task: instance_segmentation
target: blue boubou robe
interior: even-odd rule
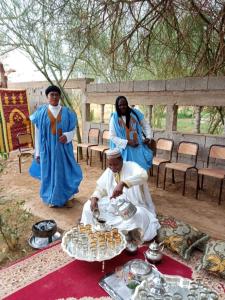
[[[127,145],[125,149],[120,149],[124,161],[131,161],[135,162],[145,169],[145,170],[149,170],[151,168],[152,164],[153,153],[148,147],[148,146],[143,143],[142,132],[142,127],[140,123],[143,120],[144,116],[138,109],[132,109],[135,111],[136,115],[132,113],[131,114],[129,129],[127,128],[125,123],[122,118],[118,116],[117,112],[114,112],[111,117],[113,121],[114,126],[117,137],[128,140],[133,140],[140,144],[136,147],[132,147]],[[110,148],[112,149],[117,146],[110,140]]]
[[[78,192],[78,187],[82,179],[82,172],[74,157],[72,142],[64,144],[59,142],[59,137],[65,132],[73,131],[77,125],[77,115],[66,107],[62,107],[56,119],[48,109],[48,105],[43,105],[36,110],[30,117],[31,122],[36,125],[39,130],[40,163],[40,174],[38,174],[37,166],[34,162],[30,169],[31,176],[42,179],[41,180],[40,196],[46,204],[58,206],[63,206],[69,199],[73,195]]]

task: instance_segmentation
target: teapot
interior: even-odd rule
[[[128,200],[124,198],[119,198],[118,200],[114,200],[113,202],[113,206],[115,209],[117,213],[122,219],[127,220],[134,216],[137,210],[136,206],[131,202]]]
[[[148,250],[145,253],[146,258],[152,263],[157,263],[161,261],[163,256],[162,252],[164,247],[163,245],[162,247],[162,243],[159,243],[159,244],[155,241],[153,241],[149,246]]]
[[[109,225],[107,224],[105,219],[101,218],[100,217],[100,213],[99,209],[95,209],[92,213],[93,214],[94,228],[97,231],[106,231],[110,229],[111,229]]]

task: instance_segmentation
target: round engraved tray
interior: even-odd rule
[[[78,225],[67,232],[63,236],[61,245],[63,250],[71,257],[75,258],[79,260],[88,261],[100,261],[108,260],[118,255],[125,249],[126,245],[126,241],[125,237],[121,232],[116,229],[112,229],[109,231],[94,231],[91,225]]]
[[[155,298],[154,299],[164,299],[164,295],[168,293],[171,297],[171,299],[178,299],[174,294],[178,293],[182,298],[182,300],[195,299],[201,299],[199,298],[190,298],[191,290],[190,291],[192,281],[188,279],[184,278],[180,276],[165,275],[161,274],[165,280],[165,294],[162,294],[160,298],[160,296],[157,297],[157,296],[151,293],[148,281],[147,279],[143,280],[140,285],[137,286],[134,293],[131,298],[131,300],[142,300],[143,298],[143,293],[147,293],[146,294],[148,300],[148,296],[155,296]],[[207,297],[203,299],[218,299],[215,292],[210,291],[208,288],[201,285],[201,290],[200,288],[196,290],[196,294],[200,294],[202,290],[206,290],[213,293],[215,298],[211,298],[206,296]]]

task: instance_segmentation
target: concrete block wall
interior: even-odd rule
[[[174,79],[166,80],[156,80],[124,81],[113,83],[98,83],[100,84],[91,83],[87,85],[87,93],[96,92],[102,93],[109,92],[148,92],[171,91],[192,91],[203,90],[201,91],[208,90],[225,90],[225,76],[215,77],[210,76],[208,77],[190,77]]]

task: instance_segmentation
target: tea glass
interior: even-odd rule
[[[158,299],[154,297],[156,296],[151,295],[148,295],[147,298],[147,300],[156,300]]]
[[[218,300],[219,299],[217,294],[215,292],[211,291],[208,293],[208,300]]]
[[[171,294],[165,293],[167,294],[164,294],[163,298],[164,296],[164,300],[172,300],[173,299]]]
[[[202,290],[200,290],[199,295],[199,300],[207,300],[208,298],[208,293],[206,291]]]
[[[187,295],[187,299],[190,300],[197,300],[198,298],[198,296],[194,294],[191,293]]]
[[[139,293],[139,299],[142,300],[148,300],[148,295],[147,291],[143,290],[142,289]]]
[[[183,298],[181,294],[177,292],[173,294],[173,298],[171,299],[176,300],[182,300]]]

